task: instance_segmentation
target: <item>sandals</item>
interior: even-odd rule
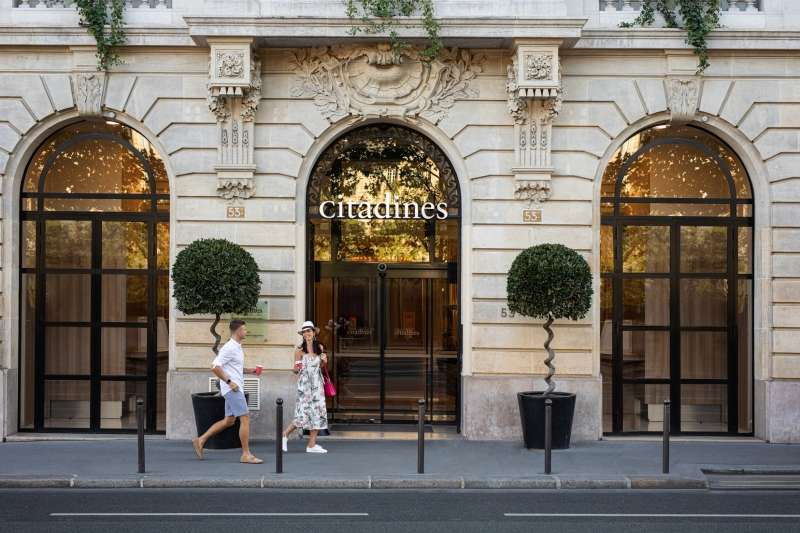
[[[203,459],[203,448],[201,444],[200,443],[199,438],[193,438],[192,441],[192,445],[193,443],[194,450],[199,459]]]
[[[240,463],[247,464],[260,464],[264,461],[252,455],[246,456],[248,457],[242,456],[240,459]]]

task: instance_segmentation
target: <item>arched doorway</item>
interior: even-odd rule
[[[604,431],[612,433],[661,431],[663,427],[663,400],[671,399],[670,427],[672,432],[752,434],[753,384],[753,197],[746,170],[732,150],[714,136],[696,127],[659,125],[634,135],[616,152],[603,175],[601,213],[601,359],[604,393]]]
[[[115,121],[80,121],[55,132],[36,150],[26,170],[21,190],[20,311],[20,429],[40,431],[134,431],[136,427],[135,406],[137,398],[145,401],[147,431],[153,432],[165,429],[166,393],[165,389],[168,360],[169,185],[165,167],[153,146],[140,133]]]
[[[433,141],[413,130],[396,125],[369,125],[347,132],[326,149],[314,166],[307,191],[308,283],[307,313],[321,328],[320,339],[328,349],[339,394],[328,403],[333,422],[398,423],[416,421],[418,399],[425,399],[430,423],[458,424],[461,352],[459,284],[460,196],[457,176],[446,156]]]

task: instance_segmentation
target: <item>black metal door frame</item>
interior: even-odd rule
[[[37,214],[24,212],[21,220],[35,220],[37,245],[36,268],[20,268],[20,287],[23,274],[34,274],[36,281],[36,305],[34,318],[36,335],[34,350],[35,358],[34,423],[33,432],[87,432],[124,433],[136,430],[101,428],[101,383],[116,381],[133,381],[146,382],[146,431],[156,434],[157,418],[157,310],[158,270],[156,265],[157,223],[170,221],[167,213],[111,213],[49,212]],[[108,322],[102,320],[102,274],[147,275],[147,320],[145,324],[126,322]],[[102,222],[143,222],[147,224],[148,244],[148,267],[146,273],[142,269],[102,268]],[[45,222],[50,220],[57,221],[83,221],[91,223],[91,268],[49,268],[45,266],[46,250]],[[102,375],[101,362],[102,327],[147,330],[146,376]],[[90,388],[90,428],[56,427],[44,427],[44,410],[45,382],[56,381],[88,381]],[[88,327],[90,331],[90,374],[45,374],[46,342],[45,327]],[[89,322],[77,321],[48,321],[45,315],[45,303],[47,274],[81,274],[90,276],[90,318]],[[20,290],[20,306],[23,295]]]
[[[738,328],[737,324],[738,282],[744,279],[753,280],[752,259],[748,273],[738,273],[738,233],[740,228],[753,227],[752,198],[737,199],[734,181],[728,164],[701,143],[681,138],[662,138],[651,142],[642,147],[623,164],[617,173],[614,196],[603,197],[601,201],[606,205],[613,205],[613,214],[602,214],[601,224],[612,228],[614,264],[613,271],[601,273],[601,278],[612,281],[612,434],[623,433],[624,406],[623,402],[624,384],[668,384],[671,403],[670,430],[675,433],[706,435],[734,434],[739,435],[754,434],[739,432]],[[621,193],[622,179],[636,159],[654,146],[672,143],[692,146],[716,161],[726,178],[730,192],[730,198],[697,198],[623,197]],[[680,280],[692,278],[713,279],[726,279],[728,286],[726,327],[696,327],[680,326]],[[681,388],[682,384],[696,384],[725,385],[727,389],[728,426],[726,432],[688,432],[681,429]],[[725,379],[682,379],[681,374],[681,331],[720,331],[727,333],[727,371]],[[668,226],[670,234],[670,271],[666,273],[637,273],[623,272],[623,228],[627,226]],[[624,326],[623,321],[623,279],[668,279],[670,289],[669,326]],[[624,379],[623,335],[625,331],[669,331],[669,378]],[[693,226],[721,226],[726,228],[726,271],[717,273],[682,273],[680,266],[680,228]],[[730,216],[636,216],[622,214],[620,207],[622,202],[632,204],[667,203],[705,205],[726,205]],[[742,217],[739,209],[743,206],[751,211]],[[649,433],[645,431],[628,431],[624,434]],[[753,390],[752,375],[749,387]],[[751,236],[751,250],[754,241]]]
[[[146,381],[146,432],[157,433],[157,297],[159,274],[166,275],[158,270],[156,253],[157,249],[158,223],[169,223],[169,211],[159,211],[159,202],[170,200],[169,194],[157,192],[155,172],[146,157],[125,138],[115,133],[107,132],[88,132],[77,134],[63,141],[47,158],[38,177],[38,185],[35,192],[22,191],[20,195],[20,221],[35,221],[36,258],[35,268],[26,268],[21,259],[19,273],[19,287],[23,286],[23,274],[34,274],[36,295],[34,319],[34,420],[32,432],[76,432],[130,433],[136,430],[106,428],[101,430],[101,384],[105,381]],[[138,159],[146,173],[150,191],[145,193],[88,193],[46,192],[44,186],[47,175],[62,152],[86,140],[106,140],[122,145]],[[44,428],[44,406],[45,382],[50,380],[89,381],[90,391],[90,428]],[[46,326],[67,326],[88,327],[90,331],[90,375],[45,375],[46,332]],[[145,324],[126,322],[102,322],[102,274],[147,275],[147,315]],[[101,367],[101,335],[103,327],[147,329],[146,376],[103,375]],[[46,263],[46,240],[45,223],[49,220],[87,221],[91,223],[91,268],[47,268]],[[66,321],[47,322],[45,315],[46,274],[88,274],[90,278],[90,322]],[[147,269],[102,268],[102,223],[107,221],[116,222],[143,222],[147,224]],[[45,209],[46,199],[63,200],[137,200],[150,202],[145,210],[128,212],[78,211],[49,211]],[[20,244],[24,242],[23,223],[20,223],[18,236]],[[35,201],[36,210],[25,210],[26,201]],[[23,293],[20,289],[18,305],[21,310]],[[22,324],[18,335],[21,342],[23,331]],[[18,355],[21,366],[23,354],[21,349]],[[25,253],[20,245],[20,258]],[[19,392],[21,399],[22,389],[20,385]]]
[[[386,382],[385,359],[387,347],[387,325],[388,301],[386,291],[387,279],[423,279],[426,302],[429,308],[426,312],[427,332],[425,341],[426,359],[425,401],[429,406],[428,415],[432,421],[433,412],[431,408],[433,391],[432,374],[432,358],[433,352],[430,305],[432,301],[432,279],[444,279],[448,277],[449,264],[400,264],[348,263],[327,263],[322,265],[317,264],[314,269],[317,273],[314,278],[329,277],[335,280],[341,278],[370,278],[377,281],[377,307],[379,363],[379,397],[380,423],[406,423],[402,421],[386,421]],[[457,404],[456,417],[456,425],[460,418]],[[459,370],[461,361],[459,352],[458,362]],[[334,306],[338,298],[334,293]],[[333,343],[337,333],[333,330]],[[333,292],[337,291],[334,283]],[[334,315],[339,315],[335,308]]]

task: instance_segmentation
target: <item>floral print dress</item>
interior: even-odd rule
[[[327,413],[321,366],[321,356],[305,353],[302,359],[303,367],[299,374],[297,385],[297,391],[294,421],[294,426],[307,430],[314,430],[327,429]]]

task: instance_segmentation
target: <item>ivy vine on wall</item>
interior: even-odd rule
[[[707,44],[707,37],[709,33],[719,26],[719,21],[721,12],[720,0],[642,0],[642,5],[640,13],[634,21],[620,24],[622,27],[651,26],[655,21],[656,12],[661,15],[669,28],[680,28],[687,31],[686,41],[694,50],[698,58],[697,74],[702,73],[709,65],[709,54]]]
[[[86,26],[89,34],[93,36],[97,44],[97,69],[107,71],[110,67],[122,63],[121,59],[114,49],[126,42],[126,36],[124,28],[123,15],[125,4],[125,0],[76,0],[75,4],[81,19],[81,24]]]
[[[422,52],[423,56],[429,59],[435,59],[443,46],[439,35],[440,23],[435,19],[433,0],[344,0],[346,14],[351,19],[360,22],[351,28],[351,34],[363,33],[373,35],[388,32],[389,38],[393,48],[397,50],[409,45],[400,38],[397,29],[399,22],[398,17],[410,17],[416,14],[421,14],[421,23],[428,37],[428,45]]]

